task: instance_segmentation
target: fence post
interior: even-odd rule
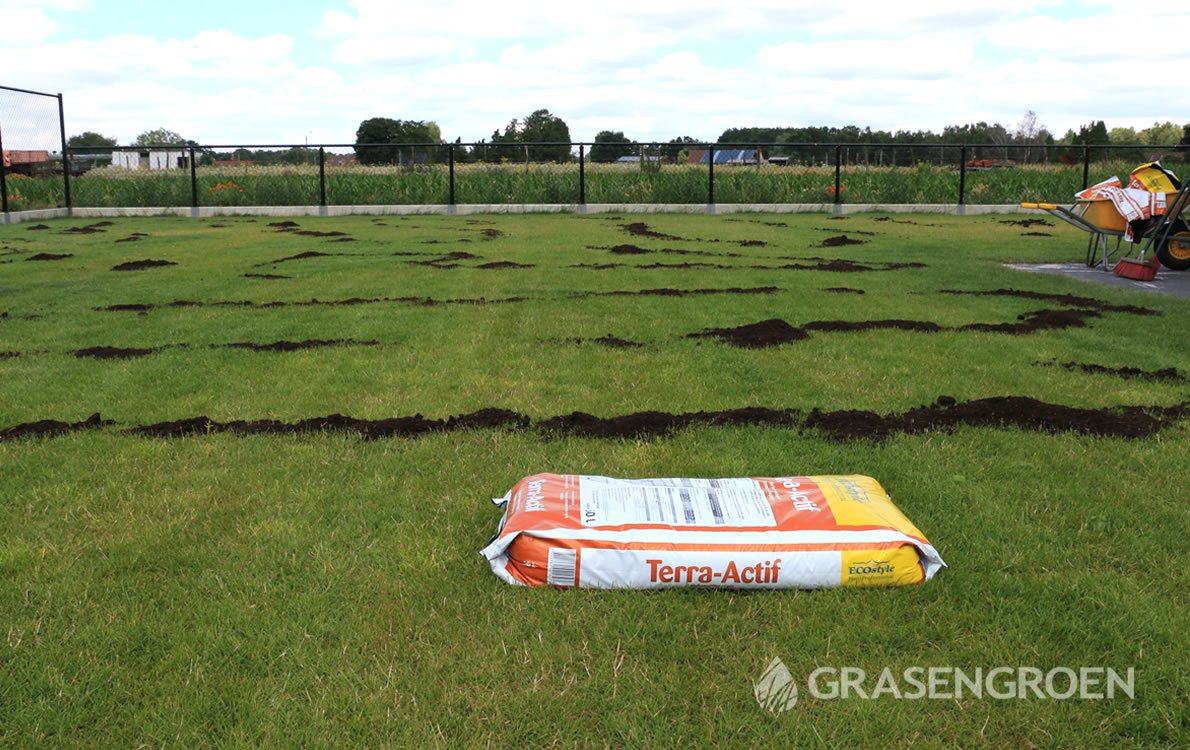
[[[7,170],[4,166],[2,157],[3,151],[3,145],[2,130],[0,130],[0,212],[6,214],[9,212],[7,187]]]
[[[579,158],[579,200],[578,202],[580,206],[585,206],[586,202],[585,187],[585,144],[580,143]]]
[[[838,205],[842,204],[841,190],[842,192],[841,179],[842,149],[842,145],[835,145],[835,172],[834,197],[833,204]]]
[[[1088,145],[1084,144],[1083,155],[1084,156],[1083,163],[1083,172],[1082,189],[1084,190],[1088,187],[1089,179],[1090,150]]]
[[[195,149],[192,145],[189,149],[189,158],[191,182],[191,208],[198,208],[198,192],[196,172],[195,153]]]
[[[325,147],[319,146],[319,206],[325,208],[327,204],[326,193],[325,151]]]
[[[448,147],[448,205],[453,206],[456,204],[455,183],[455,152],[453,144]]]
[[[710,145],[708,151],[708,165],[709,169],[708,186],[708,205],[714,205],[714,162],[715,150],[714,145]]]
[[[958,205],[965,205],[965,186],[967,155],[967,146],[963,145],[960,150],[960,168],[958,198]]]
[[[61,146],[63,165],[64,201],[68,212],[72,207],[72,199],[70,179],[70,169],[65,130],[63,97],[60,92],[57,96],[58,103]]]

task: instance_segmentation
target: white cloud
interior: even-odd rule
[[[1097,118],[1113,126],[1147,127],[1155,120],[1186,120],[1176,73],[1190,67],[1190,50],[1152,34],[1127,34],[1128,29],[1174,29],[1190,23],[1190,9],[1063,2],[1040,7],[1022,0],[928,0],[906,4],[860,0],[835,4],[797,0],[681,0],[606,0],[595,11],[539,0],[503,6],[469,0],[447,0],[415,9],[379,0],[356,0],[321,13],[317,28],[255,35],[196,22],[192,34],[125,34],[93,39],[60,39],[57,22],[73,0],[11,4],[37,29],[23,49],[6,60],[6,83],[65,93],[69,131],[96,130],[128,140],[144,130],[164,125],[202,142],[301,142],[313,132],[319,140],[350,142],[360,121],[373,116],[436,120],[447,138],[473,141],[543,106],[566,120],[575,139],[589,140],[601,129],[621,130],[636,140],[667,140],[680,134],[713,139],[727,126],[857,125],[883,129],[932,129],[984,119],[1012,125],[1030,108],[1057,133]]]

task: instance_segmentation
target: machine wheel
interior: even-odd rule
[[[1157,249],[1157,256],[1163,266],[1173,270],[1185,270],[1190,269],[1190,231],[1185,222],[1179,222],[1179,226],[1176,226],[1165,244]]]

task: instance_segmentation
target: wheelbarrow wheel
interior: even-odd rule
[[[1163,246],[1159,247],[1156,254],[1162,265],[1173,270],[1185,270],[1190,269],[1190,231],[1185,222],[1180,221]]]

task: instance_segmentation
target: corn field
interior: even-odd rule
[[[409,166],[327,166],[322,180],[318,165],[197,167],[193,181],[189,169],[143,170],[107,167],[93,170],[71,180],[72,204],[77,207],[298,206],[320,205],[325,187],[325,204],[337,206],[392,205],[441,205],[451,202],[451,168],[443,164],[421,164]],[[652,163],[643,168],[640,164],[585,164],[580,173],[579,164],[459,164],[454,167],[454,202],[458,204],[578,204],[581,196],[589,204],[706,204],[711,194],[711,176],[706,165]],[[853,204],[958,204],[961,178],[963,182],[963,202],[969,204],[1013,204],[1023,201],[1068,202],[1083,185],[1082,165],[1022,165],[981,170],[968,169],[962,178],[958,167],[921,164],[915,167],[843,166],[839,174],[838,202]],[[714,203],[820,204],[836,202],[835,168],[764,165],[715,166],[713,177]],[[66,205],[61,177],[28,178],[21,175],[7,175],[9,210],[17,211]],[[1137,164],[1123,161],[1092,162],[1087,177],[1090,184],[1116,175],[1124,179]],[[1190,171],[1187,163],[1167,162],[1165,166],[1186,177]]]

